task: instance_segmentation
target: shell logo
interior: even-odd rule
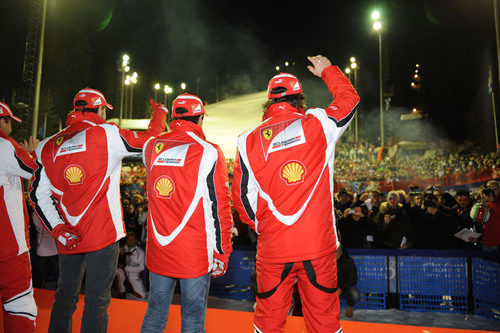
[[[158,197],[168,199],[170,199],[171,195],[175,190],[175,186],[171,178],[167,176],[163,176],[159,178],[158,178],[154,186],[155,189]]]
[[[286,181],[288,185],[292,185],[300,183],[304,180],[304,176],[306,172],[305,167],[300,162],[296,161],[292,161],[284,164],[281,170],[281,178]]]
[[[155,153],[157,153],[157,154],[163,149],[164,145],[164,144],[160,142],[161,143],[157,143],[155,147]]]
[[[76,165],[70,165],[65,169],[64,173],[64,177],[66,178],[70,185],[72,185],[81,184],[85,175],[84,171],[80,166]]]
[[[64,139],[64,138],[65,137],[61,136],[56,139],[56,143],[57,145],[61,145]]]

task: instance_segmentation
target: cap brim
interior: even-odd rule
[[[16,117],[12,115],[10,117],[18,122],[22,122],[22,120],[21,119]]]
[[[111,110],[113,110],[113,106],[108,103],[106,103],[106,107]]]

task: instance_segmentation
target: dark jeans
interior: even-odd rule
[[[347,288],[344,290],[342,290],[342,296],[345,297],[347,307],[354,307],[355,303],[357,303],[358,302],[360,298],[360,294],[358,289],[354,286]]]
[[[181,333],[201,333],[205,332],[205,323],[208,295],[210,284],[210,273],[197,278],[185,279],[179,279],[164,276],[150,272],[150,291],[147,310],[143,322],[141,329],[141,333],[148,333],[163,332],[167,323],[170,304],[173,296],[174,290],[178,280],[181,288]]]
[[[48,277],[50,273],[54,273],[57,280],[59,272],[59,263],[58,254],[53,256],[37,256],[36,261],[35,267],[33,271],[33,286],[36,288],[44,288]]]
[[[119,253],[119,244],[116,242],[100,250],[86,253],[67,255],[59,255],[59,262],[60,266],[59,273],[58,286],[56,291],[50,319],[49,332],[59,333],[60,332],[68,333],[72,331],[72,316],[75,311],[82,280],[86,271],[86,279],[85,302],[81,326],[81,332],[104,333],[107,331],[108,316],[107,311],[110,302],[111,294],[111,286],[115,275]]]

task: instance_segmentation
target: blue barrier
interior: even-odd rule
[[[398,277],[399,289],[400,309],[408,311],[419,311],[448,312],[467,313],[467,294],[468,296],[466,258],[415,257],[405,256],[403,257],[398,257]]]
[[[484,317],[500,320],[500,264],[489,261],[479,258],[472,258],[472,265],[473,296],[474,300],[474,313]]]
[[[255,300],[255,296],[250,288],[250,282],[251,274],[255,267],[255,251],[243,250],[234,250],[230,256],[228,268],[226,274],[218,278],[212,278],[211,280],[210,295],[225,298]]]
[[[355,263],[358,275],[358,283],[356,286],[360,293],[360,299],[358,303],[356,303],[355,308],[372,309],[385,309],[386,305],[385,296],[387,292],[387,276],[386,257],[378,255],[365,256],[357,255],[351,255]],[[341,306],[344,306],[345,300],[341,297]]]
[[[368,309],[383,309],[394,306],[405,311],[425,311],[455,313],[464,313],[473,312],[480,316],[500,320],[500,265],[491,255],[479,251],[459,250],[409,250],[347,249],[356,264],[358,275],[357,287],[360,292],[360,300],[354,307]],[[229,268],[224,276],[212,280],[210,294],[219,297],[238,299],[256,300],[250,288],[250,277],[255,265],[255,250],[235,250],[230,257]],[[389,295],[396,295],[399,305],[387,301]],[[392,258],[398,262],[389,270],[388,262]],[[392,280],[395,287],[388,288]],[[341,306],[345,306],[345,302],[341,297]]]

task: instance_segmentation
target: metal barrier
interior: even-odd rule
[[[474,313],[481,316],[493,319],[500,320],[500,264],[479,258],[472,258],[472,277],[473,293]]]
[[[500,264],[489,254],[480,251],[462,250],[406,250],[348,249],[349,254],[355,262],[358,274],[358,282],[357,287],[360,292],[360,300],[354,308],[373,309],[395,308],[406,311],[460,313],[474,313],[480,316],[500,320]],[[228,272],[222,277],[212,280],[211,295],[237,299],[256,300],[250,288],[250,277],[255,265],[255,250],[236,250],[231,254]],[[341,297],[341,307],[346,305]]]

